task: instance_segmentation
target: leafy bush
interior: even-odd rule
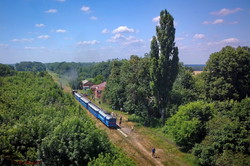
[[[172,136],[177,145],[181,146],[182,150],[187,151],[191,149],[195,144],[196,143],[200,143],[206,135],[206,122],[210,120],[211,119],[213,115],[212,110],[213,112],[213,105],[200,101],[196,102],[193,102],[179,107],[178,112],[169,119],[166,122],[166,124],[163,130],[166,133]]]
[[[250,155],[250,138],[249,123],[250,117],[249,113],[250,99],[246,98],[240,102],[228,101],[222,102],[216,104],[216,108],[217,113],[214,118],[210,120],[207,124],[206,128],[208,133],[204,140],[200,144],[196,144],[193,149],[193,153],[199,161],[200,165],[234,165],[241,166],[248,165],[250,160],[249,153]]]

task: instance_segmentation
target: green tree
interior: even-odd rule
[[[94,79],[93,83],[95,84],[99,84],[103,82],[104,80],[104,76],[99,74],[100,75],[97,75]]]
[[[115,165],[124,166],[135,166],[135,164],[132,160],[128,160],[125,155],[118,152],[118,151],[114,154],[112,153],[108,153],[104,154],[102,153],[98,155],[98,158],[95,158],[88,163],[88,166],[117,166]]]
[[[60,126],[56,127],[52,134],[45,138],[42,143],[42,147],[43,159],[46,164],[53,165],[68,165],[72,164],[77,165],[86,165],[91,157],[97,157],[99,153],[104,152],[109,152],[110,143],[107,139],[106,135],[98,131],[91,122],[77,117],[73,117],[63,122]]]
[[[250,99],[246,98],[239,102],[231,100],[230,101],[216,102],[214,105],[215,114],[213,118],[206,123],[206,128],[207,134],[203,141],[199,144],[196,144],[192,151],[193,153],[198,159],[200,165],[226,165],[233,166],[235,165],[240,166],[249,165],[250,161],[250,148],[250,132],[249,128],[250,122],[250,115],[249,111],[250,105]]]
[[[167,109],[168,109],[167,115],[170,116],[174,114],[178,110],[175,110],[175,108],[181,105],[183,105],[193,101],[195,101],[198,99],[198,95],[195,88],[195,79],[191,71],[190,72],[190,68],[185,67],[184,65],[180,63],[179,66],[179,72],[175,81],[173,85],[173,87],[170,93],[169,102]]]
[[[14,68],[13,67],[8,65],[0,64],[0,76],[10,76],[14,74],[15,72]]]
[[[39,62],[19,62],[21,63],[17,63],[15,66],[17,71],[33,71],[35,72],[46,71],[46,67],[43,63]]]
[[[121,81],[121,68],[122,64],[126,61],[120,61],[116,60],[112,62],[112,64],[111,73],[107,81],[107,83],[104,94],[104,101],[105,101],[110,104],[117,109],[119,109],[123,107],[123,104],[125,100],[124,91],[125,93],[125,88],[124,82]]]
[[[231,119],[221,116],[217,116],[210,121],[207,125],[208,129],[208,134],[202,142],[201,144],[197,144],[193,149],[193,153],[198,159],[200,165],[233,165],[243,166],[247,163],[249,164],[250,159],[249,154],[249,146],[250,142],[249,137],[249,131],[247,131],[245,127],[241,126],[239,122],[230,120]]]
[[[186,104],[187,105],[180,106],[178,112],[169,119],[166,122],[166,124],[163,131],[173,137],[174,141],[185,151],[190,150],[195,144],[196,143],[200,143],[206,135],[207,134],[206,129],[206,122],[210,120],[213,114],[212,113],[213,109],[213,105],[201,101],[195,102],[194,102]]]
[[[245,47],[241,47],[235,48],[228,46],[223,48],[220,52],[218,52],[211,54],[205,68],[206,74],[205,78],[206,88],[206,96],[214,100],[220,100],[220,101],[228,99],[241,100],[249,96],[250,94],[250,54],[249,50]]]
[[[150,86],[154,95],[156,104],[158,109],[161,113],[162,122],[165,123],[165,117],[166,107],[168,103],[169,95],[178,72],[178,60],[179,62],[178,53],[178,49],[175,45],[175,35],[174,20],[172,16],[166,11],[168,10],[164,10],[160,12],[160,25],[156,27],[156,37],[154,36],[151,42],[151,49],[150,56],[151,60],[150,71],[150,78],[151,76]]]

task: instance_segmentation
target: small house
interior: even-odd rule
[[[94,85],[90,87],[93,91],[94,93],[94,97],[97,98],[101,98],[102,96],[102,92],[105,90],[106,86],[106,82],[103,82],[103,83],[96,85]]]
[[[90,87],[94,85],[91,81],[85,80],[83,80],[82,83],[82,88],[83,90],[90,89]]]

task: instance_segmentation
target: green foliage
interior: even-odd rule
[[[218,100],[222,101],[228,99],[240,100],[250,95],[250,54],[249,50],[244,47],[233,48],[233,47],[228,46],[223,48],[220,52],[218,52],[211,54],[205,68],[206,73],[205,77],[206,89],[206,96],[214,100]]]
[[[43,155],[43,159],[47,164],[52,165],[68,165],[72,164],[77,165],[86,165],[91,157],[96,157],[101,152],[105,153],[110,151],[108,148],[110,147],[110,143],[107,139],[106,135],[97,130],[94,126],[90,121],[85,121],[81,118],[76,117],[72,117],[66,120],[59,126],[54,129],[53,133],[44,138],[41,147]]]
[[[204,78],[206,74],[207,73],[202,72],[204,73],[199,74],[195,76],[194,77],[194,88],[196,95],[197,99],[204,100],[206,99],[205,94],[206,94],[205,91],[206,88],[204,87],[206,87],[205,82],[205,78]]]
[[[217,111],[217,115],[207,123],[206,128],[208,132],[206,137],[201,143],[196,145],[193,150],[193,154],[198,158],[200,165],[237,165],[241,166],[249,164],[250,158],[249,156],[250,152],[250,140],[249,121],[250,117],[249,113],[250,99],[248,98],[241,101],[240,103],[231,101],[229,102],[222,102],[215,105]]]
[[[31,72],[18,72],[13,76],[1,77],[0,96],[0,165],[10,165],[14,160],[33,161],[38,159],[43,161],[46,165],[86,165],[90,159],[96,157],[101,153],[113,153],[113,147],[104,133],[97,129],[84,112],[76,103],[70,95],[62,92],[58,85],[54,83],[50,75],[46,72],[41,72],[37,73]],[[127,158],[123,157],[124,161]]]
[[[99,75],[96,76],[93,81],[94,84],[99,84],[103,82],[104,80],[104,76],[99,74]]]
[[[183,64],[179,64],[179,72],[175,81],[173,85],[173,89],[171,91],[169,95],[169,102],[167,116],[170,116],[176,113],[176,107],[186,104],[190,102],[195,101],[197,100],[199,95],[198,94],[195,87],[195,78],[191,72],[189,68],[185,67]]]
[[[15,74],[15,71],[13,67],[8,65],[0,64],[0,77],[5,76],[10,76]]]
[[[17,71],[30,71],[37,72],[46,71],[46,67],[43,63],[39,62],[19,62],[21,63],[17,63],[15,66]]]
[[[111,73],[108,80],[107,79],[107,84],[105,89],[104,96],[103,96],[105,101],[110,104],[117,109],[119,109],[123,107],[124,97],[123,92],[124,94],[124,86],[125,86],[123,82],[121,82],[121,67],[124,61],[120,61],[116,60],[112,62],[112,64]]]
[[[89,166],[117,166],[115,165],[124,166],[135,166],[135,163],[131,160],[127,160],[127,158],[122,154],[117,151],[115,154],[110,153],[102,154],[104,153],[99,154],[97,158],[95,158],[88,163]]]
[[[157,111],[154,111],[152,102],[150,101],[151,93],[148,87],[149,85],[149,58],[140,58],[136,56],[132,55],[130,60],[114,61],[112,67],[111,74],[108,80],[104,95],[104,100],[113,106],[117,109],[123,108],[122,109],[130,114],[135,114],[143,119],[141,122],[145,125],[151,125],[152,122],[151,119],[158,116]]]
[[[159,112],[160,112],[163,123],[165,122],[165,108],[168,103],[169,95],[178,72],[178,64],[179,60],[178,55],[178,49],[175,45],[175,31],[173,17],[166,10],[160,11],[160,25],[156,27],[156,33],[157,37],[154,36],[151,42],[150,63],[150,85],[153,94],[155,98],[155,102]]]
[[[187,151],[191,149],[195,144],[196,143],[200,143],[206,135],[206,122],[210,120],[210,119],[213,115],[213,105],[200,101],[196,102],[194,102],[187,104],[183,106],[180,106],[178,111],[176,114],[166,121],[166,124],[164,128],[164,132],[172,136],[175,142],[185,151]]]

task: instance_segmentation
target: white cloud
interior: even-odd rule
[[[54,32],[61,33],[66,33],[67,31],[63,29],[58,29]]]
[[[211,12],[212,15],[224,16],[238,12],[244,9],[241,8],[229,9],[224,8],[219,11]]]
[[[90,7],[86,6],[82,6],[81,10],[84,12],[90,12]]]
[[[91,16],[90,19],[93,20],[97,20],[98,18],[94,16]]]
[[[211,23],[214,24],[220,24],[224,22],[224,20],[222,19],[216,19],[216,20]]]
[[[87,45],[94,45],[100,43],[100,42],[96,40],[91,40],[93,41],[81,41],[77,43],[78,46]]]
[[[35,39],[31,38],[22,38],[20,39],[13,39],[10,41],[15,42],[31,42]]]
[[[109,32],[109,30],[105,28],[106,29],[103,29],[101,33],[104,34],[110,33]]]
[[[123,35],[118,33],[119,34],[115,34],[114,36],[107,40],[107,42],[118,43],[122,44],[123,45],[127,45],[135,43],[140,43],[144,41],[141,39],[137,39],[137,38],[133,36],[129,36],[127,37]]]
[[[48,39],[49,37],[49,35],[41,35],[36,38],[40,39]]]
[[[67,0],[57,0],[55,1],[61,2],[65,2]]]
[[[35,24],[35,27],[44,27],[46,25],[42,24]]]
[[[132,28],[128,28],[127,26],[121,26],[117,28],[112,31],[112,33],[116,34],[117,33],[133,33],[136,31]]]
[[[224,20],[222,19],[217,19],[213,21],[204,21],[203,24],[220,24],[224,22]]]
[[[158,17],[155,17],[151,20],[154,22],[159,22],[160,18],[160,16],[156,16]]]
[[[201,39],[205,38],[205,35],[203,34],[196,34],[192,37],[195,39]]]
[[[44,12],[46,13],[57,13],[59,11],[56,9],[50,9],[46,11]]]
[[[23,48],[26,50],[34,50],[43,49],[46,48],[42,46],[40,47],[30,47],[28,46]]]
[[[240,42],[239,39],[235,38],[227,38],[229,39],[225,39],[217,42],[209,42],[208,45],[222,45],[231,44],[235,44]]]

